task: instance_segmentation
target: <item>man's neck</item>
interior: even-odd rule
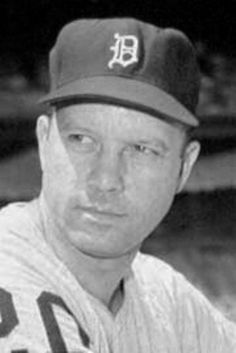
[[[54,224],[50,220],[46,213],[40,200],[39,205],[44,235],[47,242],[51,247],[59,259],[63,262],[78,281],[83,288],[94,297],[101,301],[109,310],[115,314],[118,310],[122,303],[122,291],[120,290],[122,281],[128,274],[130,270],[132,262],[137,252],[137,248],[131,251],[118,257],[103,258],[84,253],[74,246],[70,244],[64,234],[59,234]]]
[[[131,264],[135,254],[134,252],[122,256],[122,257],[114,259],[103,259],[94,257],[77,252],[77,254],[74,258],[74,262],[71,261],[71,257],[66,265],[71,271],[77,279],[81,286],[94,297],[101,301],[110,311],[114,313],[118,310],[122,303],[123,295],[121,288],[122,280],[129,275]]]

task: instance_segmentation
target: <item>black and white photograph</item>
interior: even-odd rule
[[[0,353],[236,353],[236,40],[235,1],[191,0],[129,0],[1,0],[0,5]]]

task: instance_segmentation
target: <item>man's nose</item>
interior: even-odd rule
[[[118,193],[122,191],[124,187],[123,172],[122,160],[121,156],[117,153],[113,153],[110,151],[99,151],[99,152],[94,161],[91,167],[90,172],[88,176],[88,181],[87,179],[89,189],[93,192],[98,191],[104,193]]]

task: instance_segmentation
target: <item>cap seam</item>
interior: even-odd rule
[[[57,86],[56,89],[59,89],[66,85],[67,85],[76,81],[87,79],[91,79],[97,77],[112,77],[116,78],[119,77],[127,79],[134,81],[136,80],[137,81],[143,82],[148,85],[151,86],[159,88],[160,87],[156,85],[151,83],[150,81],[144,79],[139,75],[134,76],[130,75],[118,74],[102,74],[104,75],[81,76],[78,78],[64,82],[64,83]],[[165,92],[169,94],[166,90]]]

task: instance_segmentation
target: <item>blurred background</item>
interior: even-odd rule
[[[195,44],[201,69],[201,88],[197,113],[201,124],[194,134],[201,141],[202,147],[200,158],[184,191],[177,196],[173,207],[167,217],[144,244],[143,251],[163,258],[183,273],[197,286],[229,317],[236,321],[236,128],[236,51],[235,0],[216,1],[212,0],[167,0],[163,1],[151,0],[141,1],[103,0],[1,0],[0,5],[0,207],[12,201],[28,200],[37,195],[40,188],[40,171],[34,130],[36,118],[44,109],[36,103],[48,87],[47,55],[54,42],[59,29],[66,23],[76,18],[114,16],[132,16],[162,26],[176,27],[184,31]]]

